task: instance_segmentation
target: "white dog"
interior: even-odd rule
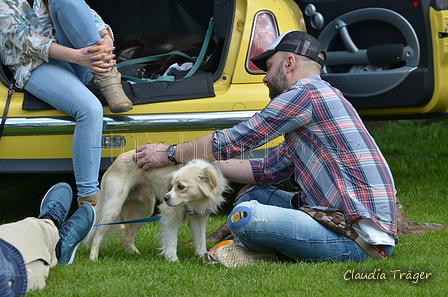
[[[116,222],[118,218],[129,220],[149,217],[153,214],[156,203],[156,199],[162,202],[159,206],[161,214],[160,224],[161,254],[170,261],[177,261],[177,236],[179,226],[185,215],[193,236],[195,255],[202,255],[207,252],[206,243],[206,225],[209,215],[216,212],[220,205],[224,202],[223,193],[228,190],[228,183],[216,165],[202,160],[195,160],[183,165],[175,165],[171,164],[161,168],[154,168],[144,172],[132,159],[133,150],[120,155],[105,173],[101,182],[101,197],[96,207],[97,219],[97,224]],[[96,226],[89,236],[85,241],[87,245],[91,244],[90,260],[97,261],[100,247],[107,233],[111,228],[109,224],[104,226]],[[135,236],[144,223],[125,224],[121,236],[121,241],[127,253],[139,253],[134,244]]]

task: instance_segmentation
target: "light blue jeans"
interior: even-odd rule
[[[292,207],[291,200],[293,194],[273,187],[266,187],[256,186],[245,191],[237,199],[236,206],[230,214],[227,224],[235,236],[251,251],[261,253],[275,253],[282,259],[290,259],[306,261],[323,261],[327,260],[342,261],[350,260],[360,262],[370,258],[354,241],[349,238],[323,226],[305,213]]]
[[[72,154],[73,168],[77,185],[78,197],[88,196],[98,193],[98,178],[101,155],[101,139],[103,127],[103,111],[101,103],[97,98],[85,85],[92,79],[92,75],[87,68],[59,60],[54,59],[49,62],[43,64],[31,72],[31,76],[23,88],[28,92],[57,109],[73,117],[76,122],[72,145]],[[51,18],[57,33],[59,44],[73,48],[83,48],[96,43],[100,36],[89,8],[83,0],[49,0],[49,7]]]

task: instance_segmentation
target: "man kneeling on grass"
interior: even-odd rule
[[[36,218],[32,217],[13,223],[0,225],[0,297],[21,296],[30,291],[44,288],[48,277],[50,268],[56,265],[68,265],[73,262],[78,245],[88,234],[93,227],[95,219],[95,209],[89,204],[84,204],[64,223],[72,202],[72,191],[69,185],[65,183],[58,183],[47,192],[41,203],[40,215]]]
[[[218,165],[227,178],[239,183],[254,185],[246,187],[240,194],[228,220],[228,226],[235,236],[235,240],[222,243],[213,250],[219,263],[229,267],[245,265],[263,259],[289,259],[310,261],[341,260],[363,261],[370,258],[385,258],[391,255],[397,240],[395,187],[389,167],[376,144],[352,106],[339,91],[321,79],[320,73],[325,62],[326,54],[320,43],[306,32],[292,31],[283,34],[272,44],[266,52],[252,59],[256,66],[268,72],[263,80],[268,87],[271,100],[265,108],[248,120],[228,129],[218,130],[211,134],[192,141],[168,148],[161,144],[151,144],[139,147],[133,157],[135,162],[144,170],[153,167],[160,167],[175,161],[185,162],[197,158],[218,161]],[[284,136],[284,142],[261,159],[231,159],[245,152],[260,146],[280,136]],[[269,186],[290,178],[300,191],[294,194]]]

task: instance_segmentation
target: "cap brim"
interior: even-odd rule
[[[252,58],[251,59],[252,62],[259,68],[264,71],[267,71],[266,62],[266,60],[276,52],[278,51],[276,50],[269,50],[259,55]]]

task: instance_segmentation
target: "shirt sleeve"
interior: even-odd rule
[[[30,12],[30,20],[23,18],[18,7],[12,7],[4,1],[0,1],[0,27],[1,33],[5,35],[10,42],[20,51],[29,56],[38,57],[42,60],[48,62],[49,60],[49,49],[52,42],[55,41],[52,37],[39,34],[31,30],[30,23],[35,22],[43,22],[47,26],[51,26],[49,19],[43,20],[37,20],[37,16],[33,16]],[[6,60],[6,64],[8,64]]]
[[[288,157],[289,155],[287,146],[284,142],[267,154],[264,158],[257,158],[249,159],[252,169],[255,181],[259,185],[268,185],[278,183],[287,179],[293,171],[294,166],[292,159]]]
[[[307,124],[311,118],[311,104],[304,89],[294,87],[273,99],[263,110],[255,114],[248,120],[238,124],[231,128],[222,130],[218,130],[213,133],[212,140],[212,151],[216,160],[226,160],[237,156],[245,152],[263,145],[272,140]]]
[[[112,30],[110,26],[106,24],[100,16],[95,10],[91,9],[90,10],[91,12],[98,31],[100,31],[103,29],[107,29],[112,38],[113,39],[114,39],[114,35]]]

